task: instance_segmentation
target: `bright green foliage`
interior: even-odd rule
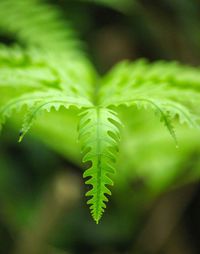
[[[82,143],[82,150],[84,155],[83,162],[92,162],[91,167],[84,172],[84,177],[91,177],[86,183],[92,185],[92,189],[87,192],[86,196],[93,196],[87,203],[91,205],[92,215],[95,221],[98,223],[106,206],[104,202],[108,201],[108,200],[105,194],[111,195],[111,193],[107,186],[108,185],[112,185],[113,183],[109,176],[115,172],[114,164],[116,161],[116,156],[118,149],[118,144],[120,136],[119,126],[120,122],[115,112],[106,108],[96,107],[85,110],[81,115],[81,118],[79,127],[80,139]]]
[[[43,3],[45,1],[33,0],[20,0],[16,1],[12,0],[0,0],[0,18],[1,16],[0,28],[7,33],[10,32],[14,36],[15,36],[29,47],[32,46],[38,46],[48,50],[59,51],[64,52],[69,55],[79,55],[80,53],[79,47],[76,47],[81,44],[76,38],[73,30],[63,19],[61,14],[55,7],[55,6]]]
[[[103,80],[103,85],[100,90],[101,98],[101,102],[103,106],[109,106],[111,105],[116,106],[123,105],[130,106],[134,105],[140,108],[153,108],[161,117],[162,120],[170,131],[173,137],[174,135],[171,124],[171,119],[178,117],[180,122],[181,123],[185,123],[191,127],[199,127],[199,115],[200,111],[198,106],[200,99],[200,69],[186,66],[182,66],[176,62],[168,63],[164,61],[160,61],[155,63],[149,63],[145,60],[141,60],[134,63],[124,62],[117,65]]]
[[[114,172],[120,134],[119,128],[120,124],[117,114],[120,105],[154,110],[167,127],[172,136],[176,141],[176,136],[172,123],[172,119],[178,119],[181,123],[185,123],[192,127],[199,127],[200,77],[200,68],[188,67],[175,63],[160,62],[150,63],[142,60],[134,63],[124,62],[119,64],[104,77],[100,79],[84,53],[80,49],[72,31],[59,17],[59,12],[53,7],[35,0],[23,0],[19,1],[9,0],[2,0],[0,4],[0,25],[16,36],[20,42],[26,45],[25,49],[19,46],[10,47],[0,46],[0,88],[11,89],[10,99],[0,108],[0,127],[15,111],[19,111],[25,107],[27,111],[20,134],[20,141],[30,128],[33,122],[42,111],[49,111],[53,108],[59,110],[61,106],[70,111],[70,106],[76,107],[80,113],[79,136],[84,156],[82,161],[90,164],[89,169],[85,170],[84,177],[90,178],[85,182],[93,187],[86,195],[91,197],[88,202],[94,219],[98,223],[106,206],[107,196],[111,194],[108,185],[112,185],[111,177]],[[20,88],[20,96],[18,92],[16,88]]]
[[[41,111],[45,110],[49,112],[53,106],[57,111],[62,106],[63,106],[68,109],[71,106],[76,106],[77,108],[88,107],[92,105],[86,98],[76,96],[76,97],[65,95],[65,92],[62,92],[48,89],[47,91],[42,92],[38,92],[28,93],[10,101],[3,107],[2,107],[0,111],[2,124],[5,121],[6,117],[10,117],[13,112],[15,109],[19,110],[24,106],[26,105],[28,110],[27,109],[27,114],[25,116],[24,123],[21,131],[20,140],[25,134],[29,129],[33,121],[36,117]]]

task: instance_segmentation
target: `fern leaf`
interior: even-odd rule
[[[72,97],[52,89],[47,91],[43,92],[36,92],[24,94],[24,95],[10,101],[0,109],[0,128],[7,118],[11,116],[15,110],[20,111],[24,105],[27,107],[27,113],[25,117],[22,129],[20,133],[20,141],[32,125],[33,121],[38,115],[41,112],[45,110],[49,112],[54,107],[57,111],[62,106],[68,109],[70,106],[74,106],[78,108],[91,107],[92,103],[86,99],[82,97]]]
[[[1,46],[0,49],[0,87],[11,87],[15,88],[22,87],[36,88],[43,87],[60,87],[60,81],[59,77],[53,69],[46,63],[44,59],[35,59],[33,51],[24,51],[18,47],[8,48]]]
[[[10,32],[16,36],[20,42],[27,44],[28,49],[23,50],[18,47],[10,48],[4,46],[0,46],[0,87],[6,86],[15,87],[21,86],[22,87],[39,88],[46,86],[60,89],[73,96],[80,94],[90,99],[94,91],[92,86],[96,79],[96,72],[88,59],[79,47],[81,44],[67,22],[62,19],[60,11],[55,6],[36,0],[22,0],[18,1],[12,0],[2,0],[0,3],[0,28]]]
[[[30,47],[31,45],[54,51],[55,52],[64,52],[69,55],[81,55],[80,47],[80,43],[70,25],[65,22],[61,14],[55,6],[36,0],[0,0],[0,25],[1,29],[5,29],[16,36],[24,43],[24,42]]]
[[[86,196],[91,196],[91,199],[87,202],[90,206],[91,212],[94,220],[98,223],[103,213],[106,206],[105,204],[108,200],[107,195],[111,195],[108,185],[113,185],[113,183],[109,176],[115,172],[114,167],[117,155],[118,145],[120,134],[119,129],[120,121],[117,116],[115,112],[109,109],[96,107],[85,110],[81,115],[81,118],[79,128],[79,138],[81,141],[82,147],[82,151],[84,155],[83,162],[91,162],[91,167],[85,171],[84,176],[85,177],[90,179],[86,181],[86,184],[92,185],[92,189],[86,193]]]
[[[0,87],[11,87],[15,88],[22,87],[41,89],[48,88],[57,88],[73,96],[81,95],[86,97],[91,98],[93,92],[93,88],[92,86],[95,81],[96,77],[95,72],[91,66],[87,61],[84,62],[82,61],[66,59],[65,56],[60,56],[54,57],[50,54],[41,50],[31,49],[24,50],[17,46],[10,48],[0,45]]]
[[[102,81],[103,85],[100,90],[101,105],[105,107],[113,105],[113,106],[117,106],[121,105],[142,107],[145,108],[151,107],[157,112],[159,112],[161,119],[165,123],[173,138],[176,140],[174,129],[171,122],[173,118],[178,118],[181,123],[185,123],[191,127],[195,127],[199,128],[199,107],[198,107],[200,99],[200,69],[198,68],[183,66],[177,63],[157,62],[149,65],[146,61],[142,60],[132,64],[126,62],[118,64]]]
[[[126,103],[124,104],[128,106],[136,105],[138,109],[142,108],[146,109],[150,107],[154,110],[155,114],[159,116],[161,122],[163,122],[166,127],[171,135],[176,145],[176,147],[178,147],[178,143],[175,131],[175,129],[172,123],[172,118],[169,112],[161,107],[156,100],[156,102],[150,99],[134,99],[136,100],[124,102]]]

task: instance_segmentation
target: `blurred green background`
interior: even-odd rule
[[[13,253],[18,254],[78,254],[82,253],[93,254],[127,254],[131,253],[146,254],[198,254],[200,249],[200,223],[199,219],[200,209],[200,132],[181,125],[175,126],[180,148],[176,148],[164,126],[156,119],[151,111],[129,109],[121,107],[119,112],[125,126],[122,130],[122,138],[116,176],[115,185],[112,189],[113,194],[103,217],[99,225],[95,225],[90,216],[84,195],[87,189],[82,179],[82,168],[79,144],[77,142],[76,125],[78,121],[75,109],[68,113],[64,111],[47,113],[35,123],[32,129],[21,144],[17,143],[18,134],[22,118],[20,113],[7,123],[0,137],[0,253],[5,254]],[[135,60],[139,58],[146,58],[151,61],[163,59],[168,60],[174,60],[197,67],[200,63],[200,4],[198,0],[73,0],[46,1],[55,4],[72,23],[82,40],[86,42],[86,49],[100,73],[104,73],[120,60],[127,59]],[[10,45],[16,42],[20,44],[14,36],[2,30],[0,34],[0,42]],[[5,94],[4,88],[0,88],[0,94]],[[75,194],[80,191],[80,196]]]

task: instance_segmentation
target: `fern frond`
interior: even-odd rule
[[[81,142],[82,146],[82,151],[84,155],[83,162],[91,162],[91,167],[85,171],[84,176],[86,178],[91,178],[85,183],[92,185],[92,189],[86,193],[86,196],[91,196],[91,199],[87,202],[90,206],[91,212],[94,220],[98,223],[103,213],[106,206],[105,202],[109,201],[106,195],[112,195],[107,185],[112,185],[113,183],[110,177],[115,171],[114,166],[117,156],[119,137],[120,139],[120,133],[119,129],[120,121],[114,111],[109,109],[96,107],[85,110],[81,115],[80,123],[79,128],[79,138]]]
[[[24,50],[16,46],[12,48],[8,48],[1,45],[0,48],[0,87],[12,87],[18,88],[23,86],[32,88],[41,87],[57,87],[60,83],[59,76],[54,69],[50,67],[42,57],[38,58],[37,55],[34,55],[34,51]]]
[[[149,106],[154,108],[156,112],[160,112],[161,119],[162,119],[173,137],[175,139],[174,131],[171,122],[172,119],[177,117],[181,123],[185,123],[192,127],[199,127],[199,107],[198,107],[200,99],[200,69],[198,68],[183,66],[177,63],[158,62],[153,64],[149,64],[145,61],[139,61],[133,64],[126,62],[117,65],[102,81],[103,84],[100,90],[101,105],[107,107],[112,105],[117,106],[121,105],[132,106],[134,105],[139,107],[148,108]]]
[[[89,163],[90,167],[84,172],[84,177],[90,179],[85,182],[91,186],[91,190],[85,194],[90,197],[89,204],[93,218],[98,223],[104,211],[108,197],[111,193],[108,186],[113,184],[111,177],[114,172],[120,136],[120,127],[121,123],[115,111],[110,109],[121,105],[134,106],[141,108],[152,108],[165,125],[176,142],[176,135],[171,119],[178,118],[181,123],[185,123],[192,127],[199,127],[200,76],[200,69],[181,65],[176,63],[159,62],[151,64],[145,61],[138,61],[133,64],[125,62],[118,65],[99,82],[97,75],[89,61],[81,51],[79,45],[80,44],[71,28],[65,24],[56,8],[44,2],[37,0],[0,0],[0,28],[5,29],[16,37],[21,42],[28,46],[23,49],[16,46],[12,47],[0,46],[0,94],[5,87],[10,87],[8,97],[2,99],[2,105],[10,96],[14,99],[9,101],[0,108],[0,130],[3,123],[15,112],[27,108],[19,138],[20,142],[39,114],[52,109],[58,110],[62,107],[68,109],[71,105],[83,111],[80,115],[79,136],[82,145],[83,161]],[[18,98],[15,88],[25,88]],[[101,83],[102,87],[97,87],[96,83]],[[109,3],[105,0],[99,0],[99,2]]]
[[[22,0],[18,1],[12,0],[2,0],[0,3],[0,28],[10,32],[18,37],[22,43],[26,43],[29,49],[23,50],[16,46],[12,48],[0,45],[0,87],[9,87],[13,88],[24,87],[40,91],[47,87],[60,89],[72,96],[84,96],[90,99],[93,93],[93,84],[96,78],[96,74],[90,62],[80,49],[78,40],[70,27],[61,17],[62,16],[56,6],[35,0]],[[13,89],[13,95],[16,93]]]
[[[80,109],[86,107],[91,107],[92,103],[86,99],[82,97],[74,97],[66,95],[61,92],[51,89],[47,90],[49,91],[28,93],[10,101],[0,109],[0,128],[5,122],[7,118],[11,117],[14,111],[20,111],[24,105],[27,107],[27,115],[26,113],[20,136],[20,140],[24,136],[31,126],[34,120],[38,115],[40,113],[46,110],[49,112],[54,107],[57,111],[62,106],[68,109],[70,106],[74,106]]]
[[[88,61],[80,61],[77,59],[72,61],[64,56],[56,55],[58,56],[53,56],[47,52],[37,49],[27,49],[25,50],[17,46],[12,47],[12,48],[0,45],[0,87],[13,87],[17,88],[23,86],[31,88],[37,88],[41,89],[49,87],[52,88],[57,88],[69,94],[74,96],[81,95],[91,99],[93,87],[92,86],[96,77],[95,72]]]
[[[44,49],[51,50],[55,52],[64,52],[69,55],[81,55],[80,43],[70,25],[65,22],[61,14],[55,6],[46,3],[42,1],[34,0],[0,0],[0,27],[2,30],[4,29],[14,35],[29,46],[38,46]]]
[[[138,109],[145,108],[143,109],[152,108],[157,116],[159,116],[161,122],[163,122],[166,127],[174,140],[177,147],[178,147],[178,144],[176,135],[174,127],[172,123],[172,118],[168,110],[162,108],[158,101],[154,101],[150,99],[135,99],[134,101],[130,101],[124,102],[124,105],[129,106],[136,105]]]

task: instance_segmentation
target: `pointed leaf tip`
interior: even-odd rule
[[[20,130],[19,135],[18,143],[21,143],[23,139],[25,133],[21,131]]]

